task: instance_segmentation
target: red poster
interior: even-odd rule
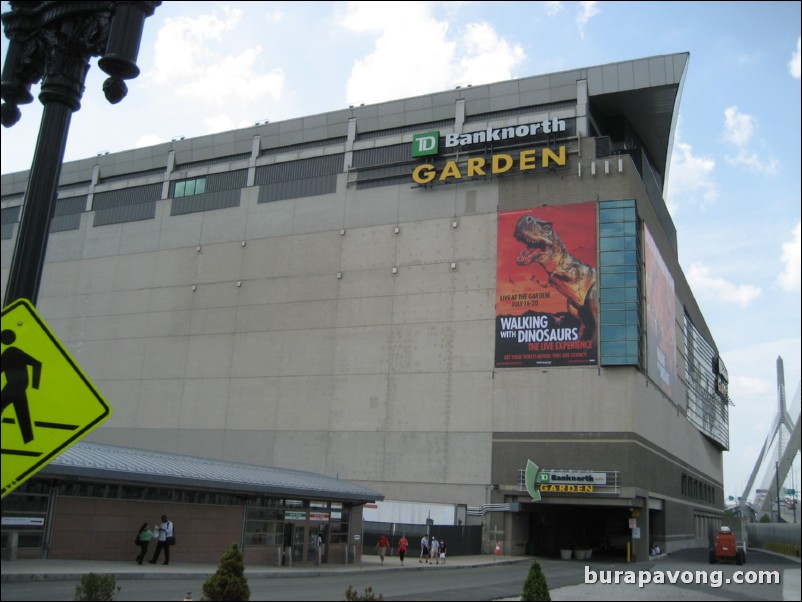
[[[495,367],[594,365],[597,359],[598,311],[597,282],[597,219],[595,202],[572,205],[500,212],[498,216],[498,233]]]

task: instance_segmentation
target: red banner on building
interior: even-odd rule
[[[496,299],[496,367],[595,365],[597,360],[598,314],[597,279],[597,216],[595,202],[572,205],[500,212],[498,218],[497,284]]]

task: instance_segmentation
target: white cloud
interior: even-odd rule
[[[715,160],[709,157],[699,156],[694,155],[692,147],[688,144],[680,141],[679,129],[676,133],[669,174],[669,180],[666,192],[666,203],[671,214],[675,215],[680,206],[697,205],[703,208],[714,201],[717,197],[718,192],[714,176]]]
[[[225,16],[222,20],[215,14],[202,15],[192,18],[188,17],[166,18],[164,26],[158,31],[154,54],[155,70],[147,75],[159,83],[167,83],[187,77],[200,71],[210,58],[211,52],[206,44],[211,40],[221,41],[224,35],[235,29],[242,17],[242,11],[224,9]]]
[[[800,57],[802,45],[802,37],[798,37],[796,48],[795,52],[792,53],[792,58],[789,60],[788,65],[789,72],[791,76],[799,80],[801,76],[800,69],[801,71],[800,62]]]
[[[352,31],[378,34],[373,51],[367,56],[355,62],[347,83],[347,99],[349,103],[370,103],[412,96],[443,89],[452,83],[451,64],[456,43],[446,40],[448,23],[435,21],[429,14],[429,7],[419,2],[403,3],[397,2],[375,3],[360,3],[349,3],[348,13],[342,21],[343,25]],[[411,33],[426,52],[408,52],[412,40]]]
[[[725,130],[723,134],[723,139],[727,142],[737,147],[744,147],[748,145],[752,138],[756,129],[754,116],[739,112],[737,106],[732,106],[725,109]]]
[[[560,1],[549,0],[544,3],[546,7],[546,11],[547,15],[551,16],[555,15],[561,11],[563,7],[563,3]]]
[[[688,282],[694,292],[704,294],[724,304],[734,304],[745,307],[761,295],[761,288],[750,285],[736,285],[722,278],[717,278],[710,274],[710,269],[698,263],[694,263],[690,268],[687,274]]]
[[[735,375],[730,382],[730,386],[738,390],[740,394],[750,398],[757,397],[766,397],[776,393],[776,384],[759,377],[753,376],[749,376]]]
[[[802,226],[799,222],[792,232],[792,241],[783,243],[781,260],[785,267],[777,280],[780,287],[789,291],[800,291],[800,275],[802,271],[802,267],[800,258],[802,254],[800,243],[800,234]]]
[[[500,38],[492,27],[485,23],[469,24],[462,38],[465,42],[464,55],[460,60],[457,69],[457,77],[462,81],[473,84],[479,84],[510,79],[512,68],[526,57],[521,46],[512,46],[506,41]]]
[[[219,18],[216,13],[190,17],[168,18],[158,34],[155,49],[155,70],[147,75],[155,83],[167,86],[178,96],[195,102],[213,106],[235,103],[240,105],[268,97],[279,100],[283,89],[284,75],[280,70],[269,73],[261,73],[256,62],[262,50],[260,46],[248,48],[236,54],[216,54],[214,42],[220,42],[220,47],[224,48],[226,40],[235,34],[242,17],[242,11],[223,8],[223,17]]]
[[[577,23],[581,37],[584,37],[584,31],[586,26],[593,17],[601,13],[601,9],[597,8],[598,2],[594,1],[583,1],[579,3],[581,8],[580,12],[577,18]]]
[[[511,44],[499,37],[493,28],[483,23],[468,24],[464,31],[449,36],[449,23],[433,18],[430,3],[416,2],[358,3],[349,3],[347,11],[339,20],[342,25],[353,32],[373,34],[377,36],[371,53],[355,62],[347,84],[347,99],[350,104],[371,103],[424,94],[451,88],[458,84],[481,84],[512,78],[512,69],[525,58],[522,48]],[[414,43],[420,52],[409,53],[409,47]]]
[[[430,10],[426,2],[348,2],[346,12],[339,17],[341,25],[351,31],[362,33],[380,33],[394,25],[388,21],[414,26],[417,21],[431,19]],[[415,37],[420,39],[416,31]]]
[[[751,171],[772,174],[778,173],[779,163],[772,155],[763,142],[754,140],[757,129],[757,123],[755,118],[749,114],[740,112],[737,106],[730,106],[724,110],[725,117],[724,130],[722,134],[722,139],[735,150],[735,156],[727,155],[726,159],[730,164],[747,166]]]

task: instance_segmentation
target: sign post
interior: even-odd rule
[[[66,349],[55,336],[30,302],[20,298],[2,310],[2,492],[4,497],[43,468],[54,458],[90,432],[111,416],[111,408]]]

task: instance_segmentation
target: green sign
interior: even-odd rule
[[[530,460],[527,460],[527,463],[525,471],[525,482],[527,491],[533,500],[538,501],[542,499],[539,491],[536,486],[538,479],[539,467]]]
[[[438,154],[439,148],[439,131],[431,131],[413,135],[412,146],[412,156],[417,157],[421,156],[434,155]]]

